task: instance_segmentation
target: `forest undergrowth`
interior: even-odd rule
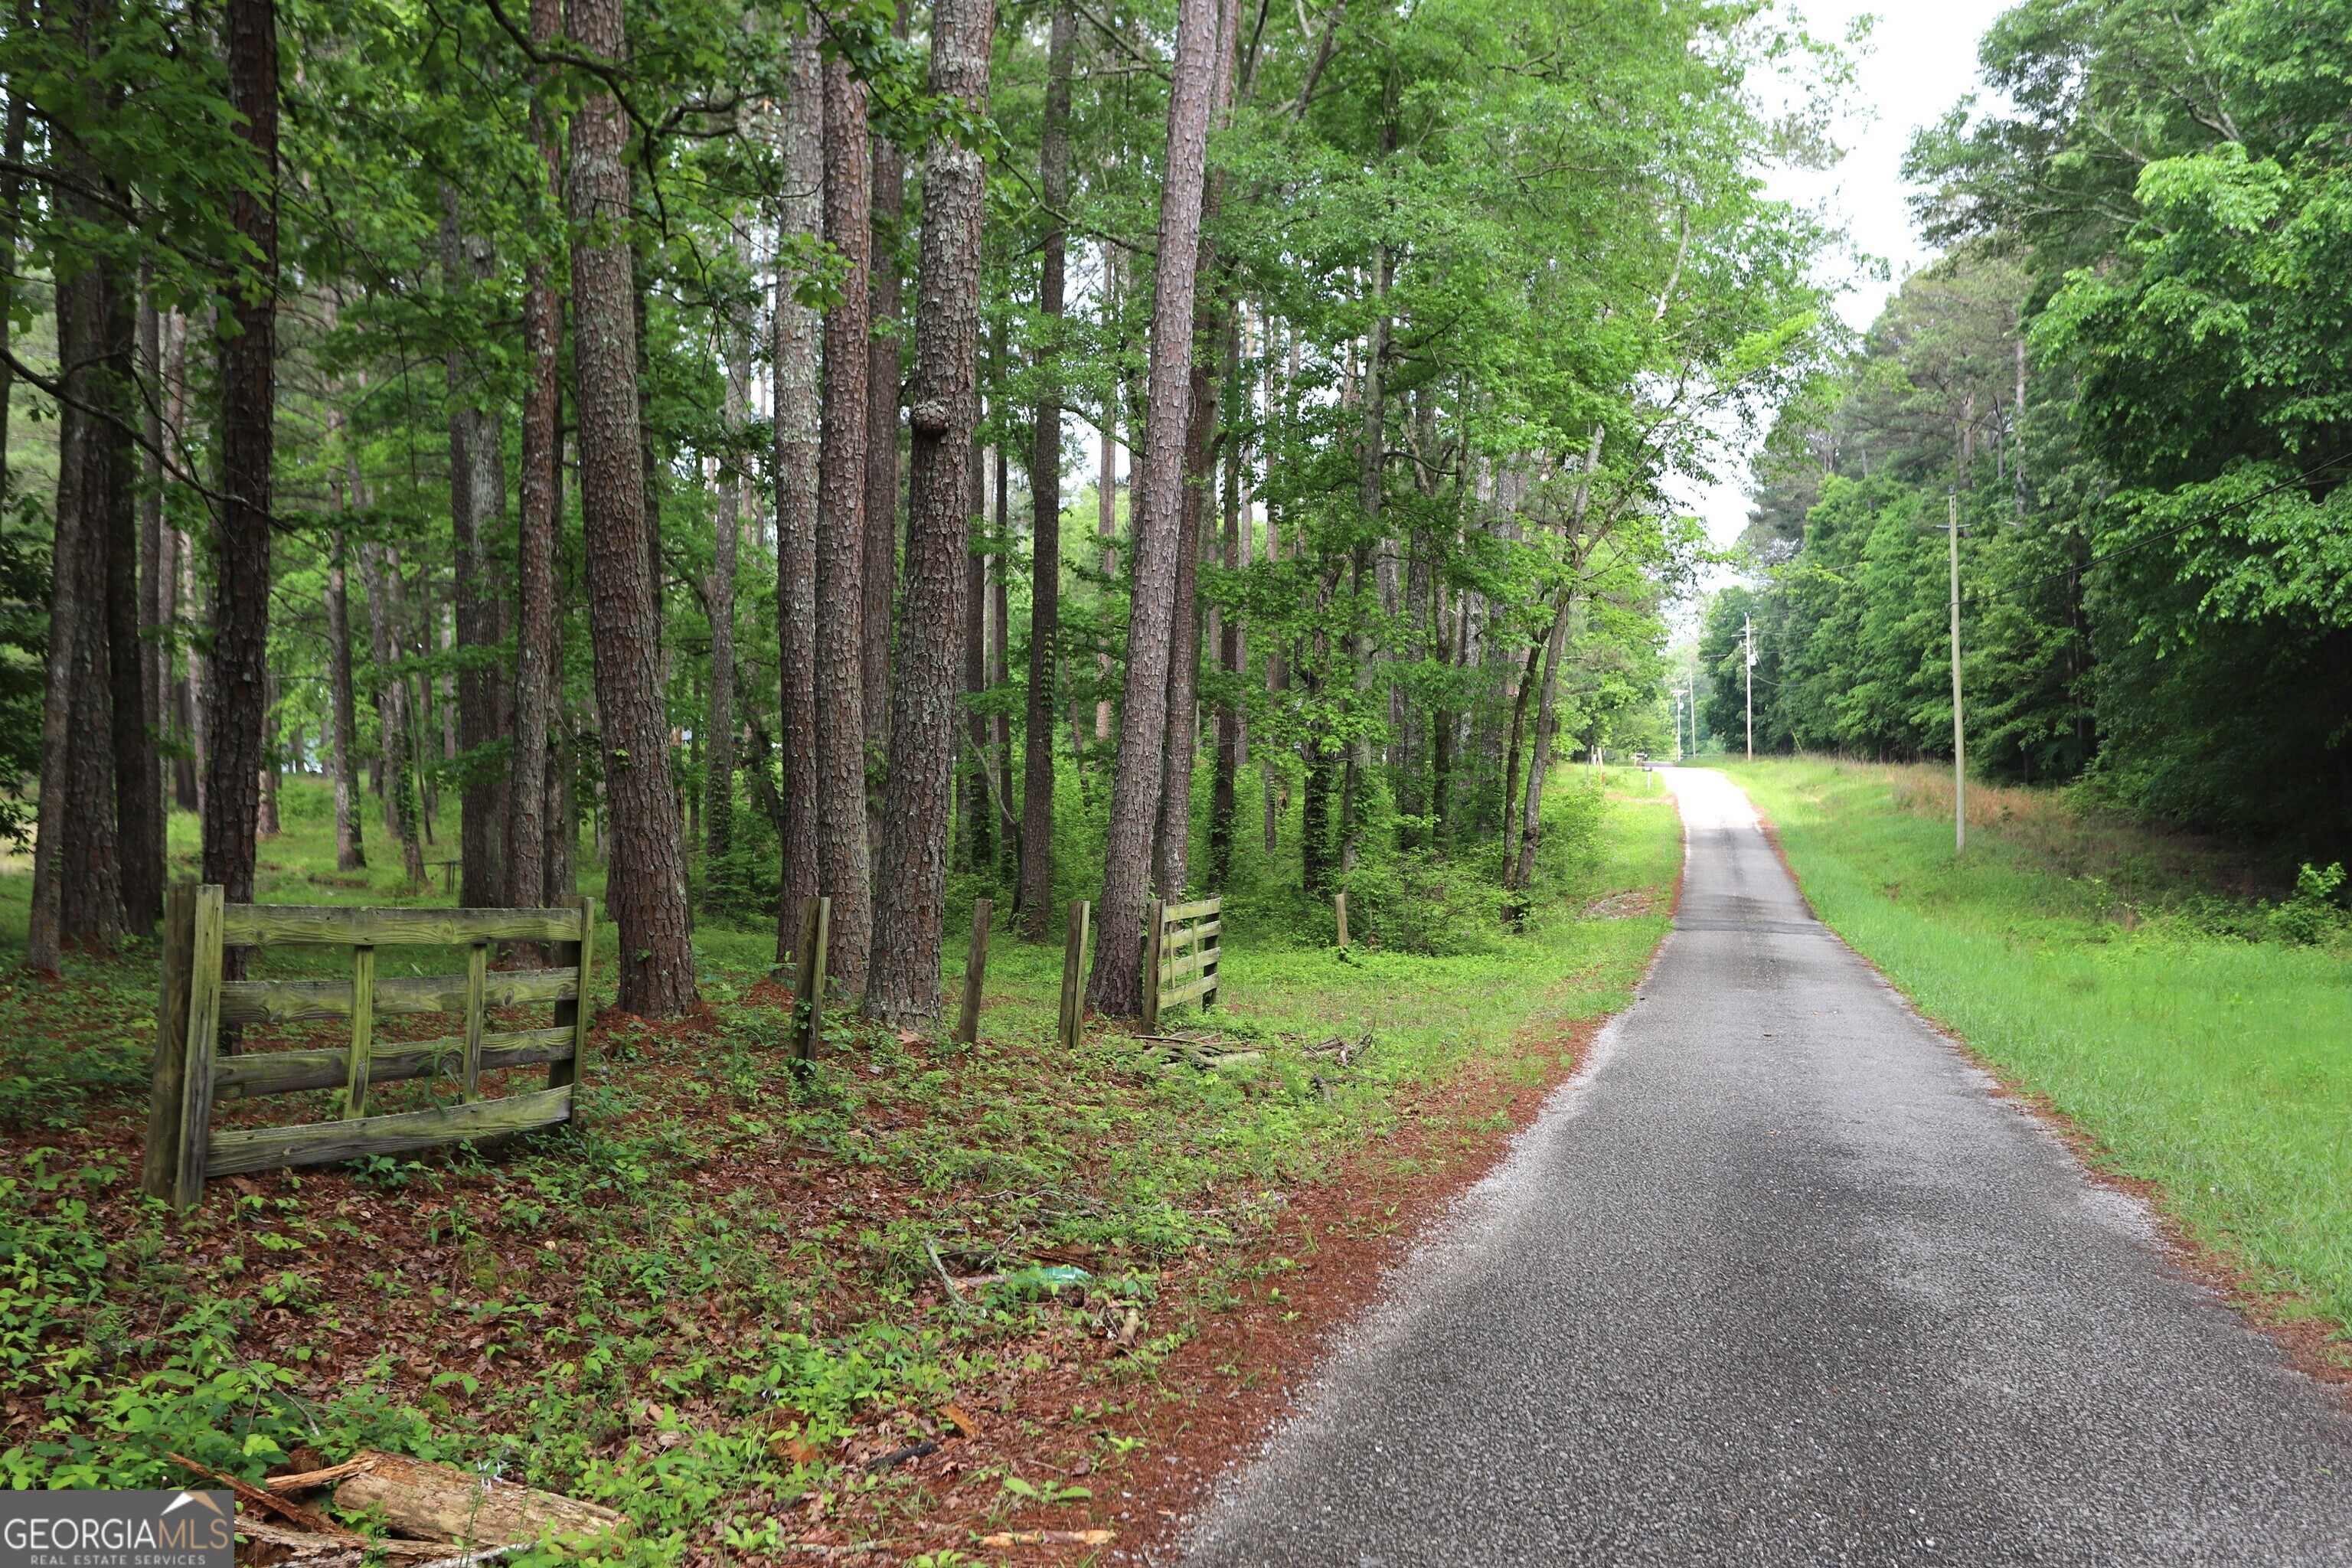
[[[635,1527],[615,1561],[702,1563],[870,1545],[867,1561],[1014,1562],[1040,1549],[979,1544],[1003,1529],[1109,1529],[1121,1551],[1164,1529],[1222,1458],[1238,1411],[1262,1419],[1321,1331],[1369,1291],[1380,1260],[1522,1125],[1597,1021],[1622,1005],[1664,930],[1680,837],[1664,795],[1567,769],[1548,803],[1541,900],[1520,933],[1463,915],[1443,953],[1331,948],[1328,932],[1244,914],[1229,936],[1224,1005],[1162,1026],[1219,1035],[1256,1056],[1211,1071],[1165,1064],[1120,1035],[1097,1031],[1066,1058],[1052,1042],[1061,953],[996,935],[979,1047],[963,1049],[833,1019],[813,1071],[793,1069],[765,931],[711,928],[697,934],[703,1006],[679,1022],[600,1019],[580,1128],[510,1148],[216,1181],[184,1222],[136,1193],[155,999],[152,950],[73,963],[61,984],[10,972],[0,1005],[0,1485],[169,1486],[185,1479],[166,1452],[253,1477],[374,1446],[479,1467],[624,1509]],[[385,889],[338,886],[320,815],[299,808],[264,852],[264,901],[379,901]]]
[[[1959,1037],[2002,1079],[2051,1107],[2088,1140],[2093,1161],[2112,1174],[2150,1184],[2158,1208],[2216,1258],[2243,1300],[2263,1317],[2311,1330],[2319,1359],[2352,1370],[2352,931],[2340,906],[2340,868],[2283,874],[2253,854],[2137,819],[2089,791],[1969,786],[1969,849],[1954,858],[1949,770],[1806,758],[1727,765],[1769,821],[1813,909],[1937,1022]]]

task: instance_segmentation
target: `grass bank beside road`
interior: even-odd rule
[[[2017,1086],[2040,1095],[2100,1144],[2116,1173],[2158,1184],[2167,1210],[2198,1240],[2231,1254],[2285,1316],[2316,1314],[2340,1353],[2352,1334],[2352,948],[2333,911],[2315,906],[2285,916],[2252,894],[2257,879],[2210,847],[2106,815],[2054,792],[1971,788],[1969,851],[1954,858],[1948,779],[1933,770],[1805,759],[1727,765],[1770,823],[1814,910],[1913,1000]]]

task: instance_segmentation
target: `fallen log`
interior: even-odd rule
[[[356,1457],[369,1466],[341,1482],[335,1500],[338,1509],[350,1513],[378,1513],[389,1528],[411,1535],[476,1547],[528,1542],[550,1534],[565,1541],[622,1532],[627,1524],[624,1516],[609,1508],[446,1466],[379,1452],[367,1452]]]

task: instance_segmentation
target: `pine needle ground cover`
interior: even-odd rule
[[[813,1072],[792,1068],[766,931],[713,927],[698,936],[705,1008],[677,1025],[603,1020],[581,1129],[507,1148],[221,1180],[184,1223],[135,1194],[154,1006],[152,952],[76,962],[60,985],[11,973],[0,984],[0,1466],[10,1485],[179,1485],[168,1451],[252,1478],[373,1447],[470,1465],[623,1509],[635,1522],[629,1562],[789,1561],[876,1542],[866,1561],[1013,1562],[1031,1549],[980,1545],[989,1531],[1111,1529],[1123,1549],[1150,1540],[1278,1399],[1337,1316],[1360,1303],[1405,1235],[1484,1164],[1570,1068],[1577,1042],[1625,1001],[1664,930],[1680,837],[1664,795],[1564,770],[1548,827],[1541,900],[1522,932],[1465,925],[1440,953],[1350,950],[1245,913],[1227,939],[1225,1007],[1169,1016],[1165,1030],[1215,1034],[1235,1061],[1206,1071],[1098,1030],[1071,1057],[1053,1044],[1060,952],[996,935],[980,1047],[965,1050],[832,1021]],[[394,875],[341,879],[307,802],[265,852],[264,901],[388,901]]]
[[[2267,900],[2252,893],[2267,880],[2216,850],[2059,793],[1970,786],[1969,851],[1955,862],[1948,772],[1798,759],[1727,767],[1769,821],[1813,909],[1932,1018],[1962,1038],[2004,1079],[2045,1100],[2095,1142],[2114,1173],[2157,1184],[2161,1206],[2198,1241],[2222,1253],[2274,1311],[2324,1326],[2340,1360],[2352,1313],[2352,946],[2326,892],[2280,886]]]

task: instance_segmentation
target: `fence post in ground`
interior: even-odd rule
[[[181,1116],[172,1202],[182,1213],[192,1209],[201,1201],[207,1157],[214,1089],[214,1060],[221,1005],[225,891],[218,884],[198,887],[194,900],[190,965],[190,995],[182,1086]]]
[[[803,1062],[813,1060],[817,1036],[820,1032],[823,989],[828,957],[830,897],[814,896],[803,900],[800,940],[798,944],[793,1007],[796,1056]]]
[[[1346,893],[1342,891],[1335,894],[1334,898],[1337,930],[1338,945],[1342,948],[1349,946],[1349,931]]]
[[[142,1191],[167,1202],[173,1198],[179,1163],[178,1135],[181,1123],[188,1037],[188,1022],[194,937],[195,885],[186,883],[172,886],[166,893],[162,961],[163,984],[159,1008],[147,1135],[142,1155]]]
[[[555,967],[572,966],[577,972],[574,998],[554,1004],[553,1025],[572,1028],[574,1047],[569,1058],[550,1062],[546,1087],[551,1089],[575,1084],[584,1069],[588,1050],[588,1032],[590,1020],[589,977],[592,963],[596,904],[592,898],[582,896],[572,901],[580,921],[578,941],[556,942],[550,950]],[[579,1125],[578,1107],[575,1100],[572,1126]]]
[[[1090,917],[1090,904],[1085,900],[1073,900],[1068,910],[1060,1006],[1059,1037],[1064,1048],[1075,1048],[1081,1033],[1083,1005],[1082,988],[1083,959]]]
[[[1159,999],[1161,984],[1163,901],[1156,899],[1148,902],[1142,936],[1143,956],[1140,969],[1143,1032],[1149,1034],[1156,1032],[1159,1021]]]
[[[993,900],[984,898],[976,900],[963,984],[961,1011],[954,1038],[966,1045],[976,1045]]]

